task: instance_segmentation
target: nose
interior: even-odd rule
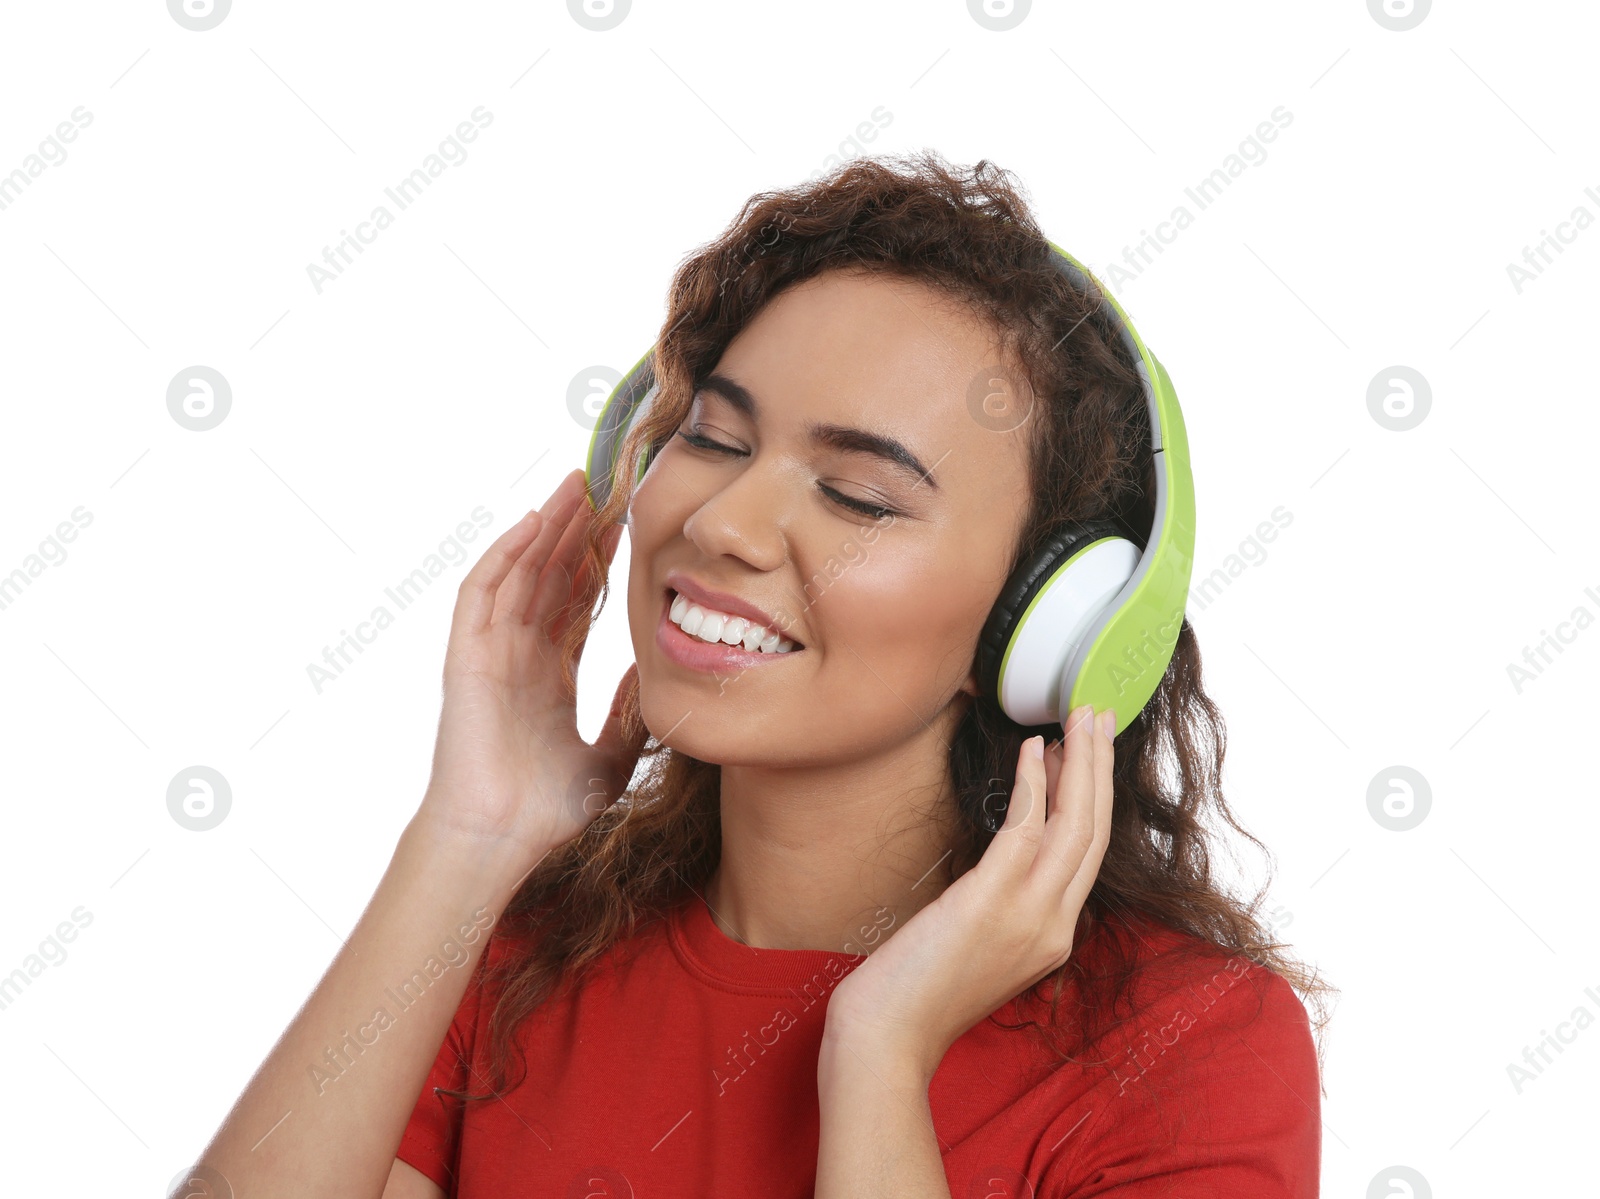
[[[709,558],[730,553],[762,571],[776,570],[785,561],[786,547],[782,514],[784,481],[751,464],[718,491],[698,497],[701,501],[690,513],[683,526],[684,535]]]

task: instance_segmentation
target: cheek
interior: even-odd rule
[[[653,622],[651,618],[651,594],[653,587],[648,557],[641,555],[636,546],[630,556],[627,601],[630,630],[637,661],[644,641],[653,635]]]
[[[652,468],[634,491],[628,509],[628,540],[631,548],[630,579],[642,570],[647,573],[658,552],[675,532],[681,532],[686,513],[673,513],[663,501],[671,499],[657,483],[661,474]]]
[[[835,661],[842,660],[870,683],[875,672],[889,682],[892,678],[919,686],[947,686],[968,674],[977,637],[987,613],[988,593],[979,594],[970,577],[920,562],[891,560],[891,556],[875,552],[868,562],[847,572],[824,592],[816,606],[824,645],[832,633]]]
[[[628,510],[629,539],[633,546],[633,564],[651,564],[662,547],[683,536],[685,524],[704,500],[694,498],[712,494],[715,489],[711,484],[695,476],[693,462],[684,462],[682,456],[669,446],[658,454],[631,496]]]
[[[629,552],[627,590],[627,610],[636,659],[642,661],[641,655],[654,638],[658,603],[661,597],[657,576],[659,550],[664,542],[666,527],[657,511],[646,504],[637,502],[631,510],[626,539]]]

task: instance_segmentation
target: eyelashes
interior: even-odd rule
[[[895,510],[863,501],[843,494],[819,481],[817,485],[821,491],[836,502],[860,515],[879,520],[898,515]],[[678,430],[675,435],[693,447],[731,457],[743,456],[743,451],[694,433]]]

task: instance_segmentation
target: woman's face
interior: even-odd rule
[[[991,327],[926,284],[851,270],[819,275],[776,296],[728,346],[678,431],[660,450],[632,500],[629,612],[644,722],[656,738],[699,759],[724,765],[797,766],[864,759],[929,732],[947,742],[968,696],[977,692],[972,670],[978,636],[1001,587],[1028,507],[1025,441],[1032,424],[995,418],[984,405],[1001,359]],[[764,623],[795,647],[786,653],[763,653],[748,625],[713,618],[691,637],[668,619],[679,589],[707,610],[772,618]]]

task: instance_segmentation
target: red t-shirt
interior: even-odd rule
[[[487,1008],[479,974],[469,986],[403,1136],[397,1156],[463,1199],[535,1194],[576,1199],[706,1199],[713,1196],[812,1196],[820,1141],[816,1066],[829,993],[864,957],[831,951],[752,949],[726,936],[698,896],[609,952],[590,976],[541,1005],[517,1035],[527,1052],[527,1079],[504,1099],[465,1103],[433,1094],[436,1086],[486,1091]],[[986,1018],[954,1042],[931,1081],[929,1101],[952,1199],[1145,1199],[1156,1196],[1298,1199],[1318,1194],[1321,1128],[1318,1066],[1306,1011],[1288,982],[1246,958],[1217,956],[1154,984],[1136,983],[1136,1015],[1119,1023],[1083,1056],[1105,1065],[1062,1064],[1032,1029],[1007,1030]],[[1139,928],[1140,959],[1186,939],[1172,929],[1146,922]],[[1007,1024],[1041,1010],[1012,999],[994,1013]],[[487,952],[497,961],[518,943],[495,936]]]

